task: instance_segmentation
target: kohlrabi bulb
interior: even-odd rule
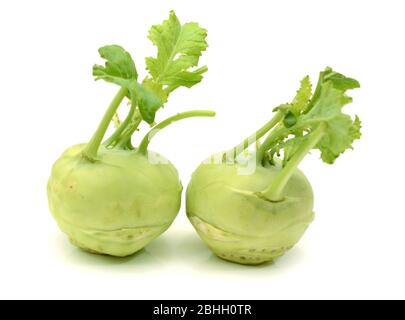
[[[280,167],[276,166],[263,167],[259,166],[250,174],[246,174],[243,167],[236,164],[214,164],[202,163],[194,173],[187,190],[187,215],[200,236],[217,256],[233,262],[245,264],[258,264],[270,261],[281,256],[298,242],[313,219],[313,194],[311,186],[302,172],[297,169],[291,177],[285,187],[282,200],[273,202],[261,197],[259,193],[268,186],[280,171]]]
[[[83,149],[86,145],[75,145],[64,152],[60,159],[54,164],[48,186],[48,195],[50,210],[63,232],[67,234],[72,243],[83,249],[92,252],[117,256],[127,256],[139,251],[168,228],[176,216],[180,207],[182,187],[175,167],[161,156],[150,151],[148,157],[134,151],[100,148],[98,154],[98,158],[94,163],[83,157]],[[150,158],[158,159],[157,163],[151,163]]]

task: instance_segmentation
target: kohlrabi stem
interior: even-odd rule
[[[319,75],[318,81],[313,95],[309,102],[304,111],[304,113],[308,112],[312,108],[319,97],[321,92],[321,84],[323,83],[324,73],[325,72],[321,72]]]
[[[278,111],[273,118],[262,127],[253,134],[247,138],[239,144],[226,153],[228,156],[228,154],[232,154],[233,159],[234,159],[241,153],[245,150],[253,143],[257,141],[262,137],[275,126],[280,122],[283,117],[283,113],[280,111]]]
[[[116,143],[119,138],[123,132],[128,126],[133,118],[135,112],[136,106],[132,104],[126,118],[124,120],[114,132],[103,144],[108,147]]]
[[[287,129],[283,127],[279,127],[269,133],[269,134],[260,146],[257,151],[256,154],[257,163],[261,163],[264,157],[266,151],[267,151],[271,148],[275,141],[281,137],[286,136],[284,135],[288,134],[288,129]]]
[[[175,122],[186,118],[195,117],[211,117],[215,116],[215,112],[206,110],[193,110],[195,111],[190,111],[177,114],[161,122],[153,127],[145,136],[141,142],[139,146],[137,151],[141,154],[146,155],[148,146],[151,140],[157,132]]]
[[[83,151],[83,155],[90,160],[94,160],[97,156],[98,149],[108,127],[122,100],[127,96],[128,90],[122,87],[115,96],[105,114],[99,125],[99,126],[89,142]]]
[[[271,201],[277,202],[283,200],[282,194],[285,186],[289,180],[299,164],[310,150],[313,149],[323,136],[325,132],[326,127],[326,123],[320,123],[319,125],[313,132],[309,133],[308,139],[307,139],[302,143],[293,156],[287,163],[284,168],[280,171],[272,182],[270,186],[260,193],[266,198]]]
[[[132,123],[129,124],[126,129],[118,140],[116,144],[116,148],[121,148],[128,147],[128,145],[130,145],[131,138],[133,134],[138,128],[142,120],[142,118],[139,112],[137,110],[133,119]]]

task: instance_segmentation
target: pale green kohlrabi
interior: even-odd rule
[[[281,256],[298,242],[314,218],[313,207],[314,203],[312,188],[306,177],[297,167],[310,150],[318,149],[324,162],[331,164],[347,149],[351,148],[354,140],[360,138],[360,121],[357,115],[354,119],[342,112],[342,108],[352,100],[344,93],[349,89],[360,87],[356,80],[344,76],[328,68],[320,74],[317,86],[313,94],[309,78],[305,77],[301,82],[301,86],[292,102],[277,107],[275,116],[253,135],[231,150],[212,157],[199,166],[193,175],[187,190],[187,215],[200,236],[216,255],[226,260],[243,264],[258,264],[271,261]],[[257,143],[255,152],[247,151],[248,146],[267,134],[262,144]]]
[[[132,146],[131,138],[142,121],[153,125],[156,111],[166,103],[170,93],[178,87],[191,87],[202,80],[202,74],[208,69],[204,67],[196,69],[202,52],[207,48],[206,31],[193,22],[182,25],[172,11],[168,20],[150,29],[149,38],[158,48],[157,58],[146,58],[146,63],[149,74],[140,84],[135,64],[129,53],[116,44],[99,48],[100,56],[106,60],[105,66],[95,65],[93,71],[94,77],[119,85],[120,89],[111,103],[100,124],[89,143],[76,145],[66,150],[54,165],[48,184],[49,207],[59,226],[75,245],[88,251],[116,256],[126,256],[137,252],[168,228],[176,216],[180,207],[182,187],[175,167],[162,156],[148,150],[149,141],[156,132],[175,121],[196,116],[214,116],[212,111],[191,111],[177,114],[156,125],[144,138],[137,149]],[[126,97],[130,103],[128,113],[124,121],[120,122],[116,114],[119,105]],[[116,131],[102,143],[103,138],[112,119],[116,124]]]

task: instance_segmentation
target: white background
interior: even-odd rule
[[[0,109],[1,113],[0,202],[0,298],[236,298],[240,299],[325,298],[405,298],[405,223],[404,192],[405,46],[404,42],[405,6],[403,1],[189,1],[42,1],[0,1]],[[301,166],[312,183],[316,198],[316,219],[300,243],[284,257],[272,265],[249,267],[228,263],[215,258],[200,240],[188,222],[182,209],[171,229],[134,257],[118,259],[87,254],[71,246],[55,224],[47,208],[46,185],[51,165],[67,146],[89,140],[117,87],[92,80],[91,65],[101,62],[96,49],[105,44],[121,44],[132,53],[140,72],[144,69],[144,57],[154,53],[154,48],[146,38],[149,27],[167,18],[170,9],[174,9],[182,21],[196,21],[209,30],[209,48],[202,60],[210,69],[202,83],[191,90],[178,90],[158,116],[158,120],[176,112],[197,108],[212,108],[218,111],[216,119],[193,119],[178,123],[156,136],[151,148],[162,153],[176,165],[186,187],[193,169],[207,156],[232,146],[266,122],[274,106],[287,101],[293,96],[301,78],[308,73],[315,80],[319,71],[328,66],[360,80],[362,88],[351,93],[355,102],[348,107],[363,120],[363,138],[332,166],[323,164],[315,153],[307,157]]]

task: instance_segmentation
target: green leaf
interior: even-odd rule
[[[310,100],[312,93],[312,86],[310,80],[308,76],[307,76],[302,79],[300,83],[300,87],[297,91],[295,96],[292,102],[290,103],[283,104],[273,109],[274,112],[279,111],[284,113],[283,125],[287,128],[293,127],[297,122],[297,118],[303,113],[307,106]]]
[[[153,88],[149,88],[148,85],[143,86],[138,83],[137,78],[138,76],[135,65],[129,53],[125,51],[122,47],[115,45],[110,45],[99,49],[100,56],[107,61],[104,66],[96,65],[93,68],[93,74],[97,80],[101,79],[118,85],[122,87],[127,88],[131,102],[134,107],[138,106],[143,120],[150,124],[154,122],[155,115],[156,111],[160,108],[167,99],[164,99],[157,94]]]
[[[105,64],[104,66],[98,65],[93,65],[93,74],[97,79],[102,79],[106,80],[110,82],[115,82],[114,78],[115,79],[137,79],[138,76],[134,61],[132,59],[129,53],[124,50],[121,46],[115,45],[110,45],[99,48],[99,53],[102,58],[106,60]]]
[[[357,122],[358,118],[353,121],[349,115],[344,114],[340,114],[335,117],[327,122],[327,129],[325,134],[317,145],[316,148],[321,151],[321,157],[323,161],[329,164],[333,164],[335,160],[340,154],[344,153],[346,149],[352,148],[352,144],[354,140],[359,138],[359,128]]]
[[[354,139],[360,139],[361,137],[361,122],[360,118],[356,115],[354,120],[353,123],[352,130],[351,134]]]
[[[359,139],[361,135],[360,132],[361,124],[360,120],[357,116],[354,120],[348,115],[343,112],[343,107],[353,100],[346,95],[346,90],[359,87],[359,83],[355,80],[333,71],[328,67],[320,78],[321,83],[318,83],[318,98],[312,102],[312,107],[307,113],[302,115],[297,121],[296,127],[305,130],[314,131],[320,123],[326,124],[325,132],[321,140],[316,144],[315,148],[320,150],[322,160],[327,163],[332,164],[338,156],[348,149],[352,148],[352,144],[355,139]],[[309,139],[311,135],[309,134],[305,136]]]
[[[191,87],[202,80],[202,74],[208,69],[204,67],[192,71],[193,68],[198,66],[199,59],[202,53],[208,46],[206,41],[207,31],[199,26],[198,24],[193,22],[182,25],[181,24],[173,11],[171,11],[169,19],[164,21],[161,25],[153,25],[149,32],[149,38],[158,49],[157,58],[150,57],[146,58],[147,69],[151,76],[151,80],[155,83],[154,88],[158,85],[162,88],[163,86],[167,86],[167,94],[180,86]]]
[[[326,81],[330,81],[336,89],[344,91],[351,89],[359,88],[360,87],[360,83],[356,80],[352,78],[347,77],[342,74],[335,72],[330,68],[328,68],[330,67],[326,68],[324,72],[323,79],[326,83]]]
[[[163,103],[166,103],[168,99],[168,95],[166,91],[164,90],[163,90],[162,86],[153,81],[152,79],[147,77],[147,78],[144,79],[142,83],[142,86],[147,89],[154,93],[155,93],[156,97],[157,95]]]
[[[297,115],[303,112],[306,108],[312,95],[312,87],[309,76],[306,76],[301,80],[300,87],[295,96],[292,103],[291,102],[292,108],[292,112],[296,115]]]
[[[344,94],[344,91],[338,90],[334,88],[332,83],[327,82],[321,86],[322,88],[320,96],[314,104],[308,113],[303,115],[301,119],[302,122],[309,121],[325,121],[332,118],[341,112],[342,107],[352,100]]]
[[[100,56],[106,60],[105,65],[94,65],[93,74],[97,80],[101,79],[118,85],[127,89],[132,105],[138,108],[143,119],[150,124],[154,122],[156,111],[166,103],[171,92],[180,86],[191,87],[202,80],[202,74],[208,70],[206,66],[198,68],[199,58],[208,45],[205,40],[208,32],[193,22],[181,25],[174,12],[171,10],[169,18],[160,25],[153,25],[149,32],[149,38],[158,49],[156,58],[150,57],[145,59],[150,76],[145,78],[141,85],[137,80],[138,74],[134,62],[129,53],[119,46],[115,45],[106,46],[99,49]]]
[[[162,106],[164,102],[152,91],[140,84],[135,81],[135,82],[131,84],[130,89],[131,96],[133,99],[137,99],[137,101],[142,118],[148,123],[151,124],[154,122],[156,111]]]

